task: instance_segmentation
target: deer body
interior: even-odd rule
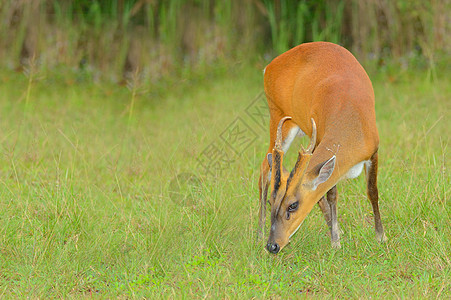
[[[271,194],[269,200],[272,207],[271,214],[271,229],[267,247],[270,252],[276,253],[288,243],[289,238],[297,229],[316,203],[318,203],[331,230],[332,246],[340,247],[336,207],[336,185],[341,179],[357,177],[365,166],[367,177],[367,192],[373,207],[377,238],[381,241],[385,239],[378,209],[377,176],[377,153],[379,142],[378,132],[376,128],[374,94],[371,82],[363,68],[349,51],[335,44],[323,42],[313,42],[299,45],[277,57],[264,69],[264,86],[270,112],[270,142],[268,153],[261,165],[260,188],[260,235],[262,235],[265,217],[267,192],[271,183]],[[296,136],[306,134],[312,137],[308,152],[300,152],[296,165],[291,173],[286,172],[282,167],[283,156]],[[323,196],[327,194],[327,200]]]

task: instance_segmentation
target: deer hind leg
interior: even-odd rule
[[[378,169],[378,153],[376,152],[371,158],[369,163],[364,167],[366,167],[367,187],[367,194],[370,201],[372,205],[375,225],[376,238],[378,242],[383,242],[387,241],[387,237],[385,235],[380,215],[378,201],[377,175]]]
[[[278,115],[276,116],[271,116],[270,125],[270,142],[269,146],[268,151],[264,158],[260,168],[259,187],[260,204],[259,215],[259,221],[257,233],[257,237],[261,239],[265,237],[265,230],[264,230],[266,218],[266,207],[268,191],[271,176],[270,172],[270,168],[267,157],[272,150],[274,146],[276,135],[277,125],[281,118],[285,116]],[[296,124],[289,120],[284,123],[282,130],[283,139],[282,146],[283,151],[287,152],[291,144],[296,136],[302,134],[302,132]]]
[[[341,248],[340,239],[340,232],[338,223],[337,212],[337,189],[335,185],[334,187],[330,189],[327,193],[327,201],[329,205],[330,209],[331,229],[331,244],[333,248],[337,249]]]

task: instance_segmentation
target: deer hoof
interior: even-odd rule
[[[386,233],[381,233],[383,234],[378,234],[377,233],[376,238],[379,243],[384,243],[388,241],[388,239],[385,234]]]
[[[333,249],[339,249],[341,248],[341,244],[340,241],[332,241],[331,244]]]

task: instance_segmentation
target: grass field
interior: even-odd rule
[[[370,73],[375,89],[378,126],[381,139],[379,179],[380,205],[388,242],[382,245],[375,242],[371,206],[366,198],[363,177],[339,184],[339,220],[343,233],[340,251],[331,248],[326,225],[319,210],[315,207],[289,245],[277,256],[268,254],[256,240],[258,205],[258,170],[268,145],[267,132],[247,113],[258,110],[262,86],[261,69],[242,67],[227,74],[195,82],[181,82],[161,93],[138,88],[136,98],[127,89],[109,84],[102,85],[36,74],[37,81],[32,83],[22,74],[1,73],[0,81],[0,298],[26,297],[37,298],[59,297],[152,298],[294,298],[306,296],[337,298],[451,298],[450,187],[449,161],[451,90],[448,73],[440,72],[434,82],[429,81],[426,71],[397,72],[393,75]],[[295,159],[299,141],[292,146],[287,165]],[[219,149],[220,156],[205,169],[214,149]],[[233,139],[230,135],[231,127],[245,133]]]

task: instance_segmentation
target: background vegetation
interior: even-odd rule
[[[4,1],[0,1],[0,208],[0,298],[142,298],[296,298],[313,296],[319,298],[451,298],[451,245],[449,152],[451,95],[449,60],[449,1],[174,1],[64,1]],[[366,67],[375,87],[377,120],[381,138],[379,184],[382,219],[389,241],[381,246],[375,241],[371,206],[366,199],[363,177],[339,184],[339,221],[343,232],[341,250],[332,249],[324,220],[316,207],[291,242],[278,256],[268,255],[256,238],[258,207],[257,183],[259,166],[267,148],[267,110],[262,92],[262,69],[275,55],[303,41],[326,40],[340,43],[350,49]],[[233,153],[224,137],[231,125],[245,123],[245,146],[239,154]],[[216,164],[204,165],[213,148],[222,153]],[[287,155],[287,166],[293,164],[300,141],[296,141]]]
[[[339,43],[351,50],[360,61],[377,66],[384,66],[387,60],[395,59],[405,68],[421,59],[425,67],[433,69],[436,61],[451,51],[449,38],[450,22],[450,2],[446,0],[423,1],[417,0],[384,0],[378,1],[336,0],[301,1],[278,0],[217,1],[213,0],[126,0],[95,1],[87,0],[5,0],[0,3],[0,16],[2,23],[0,30],[0,61],[11,68],[17,67],[20,59],[23,65],[34,56],[42,69],[53,69],[58,66],[87,70],[91,76],[117,80],[121,80],[121,74],[127,77],[138,69],[147,81],[156,82],[168,75],[186,77],[194,72],[203,74],[213,66],[234,64],[246,61],[259,62],[262,68],[273,57],[303,42],[323,40]]]

